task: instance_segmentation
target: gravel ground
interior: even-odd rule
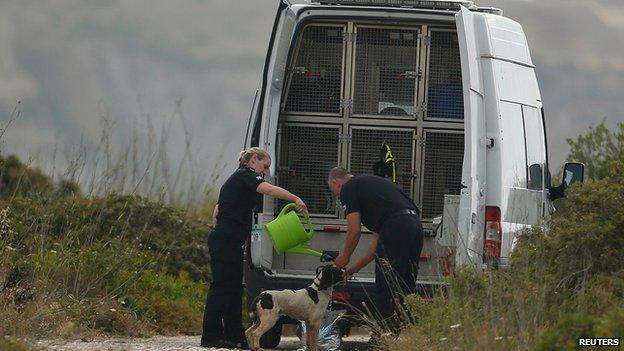
[[[91,341],[73,340],[53,340],[39,341],[35,343],[36,347],[42,350],[59,351],[170,351],[179,350],[202,351],[216,351],[227,350],[214,348],[208,349],[199,347],[200,336],[187,336],[165,337],[161,336],[147,339],[128,338],[96,339]],[[343,346],[340,350],[351,351],[367,350],[368,336],[359,335],[343,338]],[[282,337],[281,343],[276,350],[296,350],[301,348],[301,343],[297,337]]]

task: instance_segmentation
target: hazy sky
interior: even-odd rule
[[[5,123],[19,99],[21,116],[11,127],[2,140],[2,153],[16,153],[52,170],[51,152],[55,154],[56,170],[65,168],[80,144],[95,149],[102,139],[102,129],[110,131],[105,137],[115,150],[125,150],[134,136],[147,145],[151,135],[158,135],[162,126],[168,126],[168,160],[174,163],[183,156],[185,135],[190,135],[192,156],[196,167],[209,176],[215,163],[222,164],[226,160],[228,169],[240,150],[253,95],[259,81],[276,4],[276,0],[140,0],[128,1],[106,0],[7,0],[0,4],[0,120]],[[566,137],[575,136],[606,116],[612,125],[624,116],[621,90],[624,85],[624,13],[619,2],[614,0],[572,1],[554,0],[542,1],[503,0],[499,1],[476,1],[480,4],[498,6],[524,26],[536,65],[548,118],[550,155],[554,165],[560,165],[567,152]],[[184,116],[188,134],[182,128],[180,114]]]

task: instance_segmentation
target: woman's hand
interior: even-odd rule
[[[297,196],[282,188],[271,184],[267,182],[263,182],[258,185],[256,192],[266,195],[283,200],[293,202],[295,203],[296,209],[298,212],[307,214],[307,207],[305,203]]]
[[[217,219],[219,212],[219,206],[217,203],[214,208],[213,213],[212,220],[213,220],[212,224],[215,225],[217,224]]]
[[[295,201],[296,210],[301,213],[303,213],[307,214],[307,207],[305,203],[298,197],[297,197]]]

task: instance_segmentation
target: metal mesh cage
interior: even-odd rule
[[[390,130],[368,129],[352,128],[351,134],[350,171],[354,174],[373,174],[373,165],[380,160],[380,150],[384,140],[391,148],[395,159],[397,171],[397,183],[409,194],[411,194],[413,174],[414,138],[414,130],[410,129]]]
[[[324,127],[283,124],[281,128],[278,165],[278,184],[301,198],[306,204],[310,213],[323,215],[336,214],[335,203],[327,185],[327,177],[330,170],[339,163],[339,127]],[[286,203],[279,201],[280,209]]]
[[[418,30],[358,27],[356,39],[353,113],[359,115],[387,115],[391,116],[414,115],[416,82],[418,78],[417,59],[417,50]]]
[[[284,108],[286,112],[340,113],[340,107],[342,76],[343,48],[343,26],[316,26],[312,25],[305,28],[299,40],[295,58],[289,72],[289,84],[286,102]]]
[[[444,203],[444,195],[448,194],[453,195],[459,195],[461,188],[461,182],[464,148],[464,135],[460,133],[426,132],[425,137],[424,162],[422,216],[427,219],[442,215]]]
[[[427,117],[431,118],[464,119],[462,81],[460,55],[457,34],[456,32],[444,31],[431,31],[431,39],[429,63],[429,79],[427,109]]]

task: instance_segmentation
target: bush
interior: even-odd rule
[[[7,198],[17,196],[23,196],[28,197],[42,195],[48,196],[55,195],[67,196],[80,194],[78,185],[74,182],[67,180],[61,180],[58,185],[55,185],[52,180],[39,169],[26,166],[15,156],[12,155],[5,158],[0,154],[0,198]]]
[[[601,337],[621,337],[624,332],[624,162],[613,162],[605,179],[575,185],[567,190],[567,199],[558,204],[558,210],[548,225],[548,229],[536,226],[522,233],[512,255],[511,269],[480,275],[470,270],[460,270],[448,281],[450,292],[447,297],[436,297],[429,303],[413,297],[408,299],[408,305],[417,317],[416,324],[407,328],[392,349],[407,350],[417,349],[438,350],[460,349],[465,350],[498,350],[521,349],[562,350],[574,349],[577,338],[582,336]]]
[[[205,243],[210,227],[205,223],[189,219],[184,212],[143,198],[132,196],[110,195],[104,198],[86,199],[73,197],[52,199],[43,197],[28,199],[18,197],[0,202],[0,208],[7,209],[13,219],[13,235],[5,237],[5,242],[14,249],[26,254],[41,248],[35,244],[39,240],[48,249],[76,249],[99,242],[106,242],[115,237],[130,246],[153,253],[160,268],[175,276],[184,271],[188,272],[192,279],[208,281],[210,276],[208,260],[208,250]]]
[[[205,242],[210,228],[204,223],[188,218],[185,212],[135,196],[111,195],[103,198],[95,198],[34,196],[30,198],[14,197],[0,201],[0,319],[12,322],[0,325],[0,334],[48,336],[52,335],[71,336],[84,333],[104,333],[138,336],[157,334],[197,333],[201,325],[206,282],[210,280],[208,252]]]
[[[28,347],[22,342],[18,340],[13,339],[1,336],[0,337],[0,350],[3,351],[28,351],[31,349]]]

